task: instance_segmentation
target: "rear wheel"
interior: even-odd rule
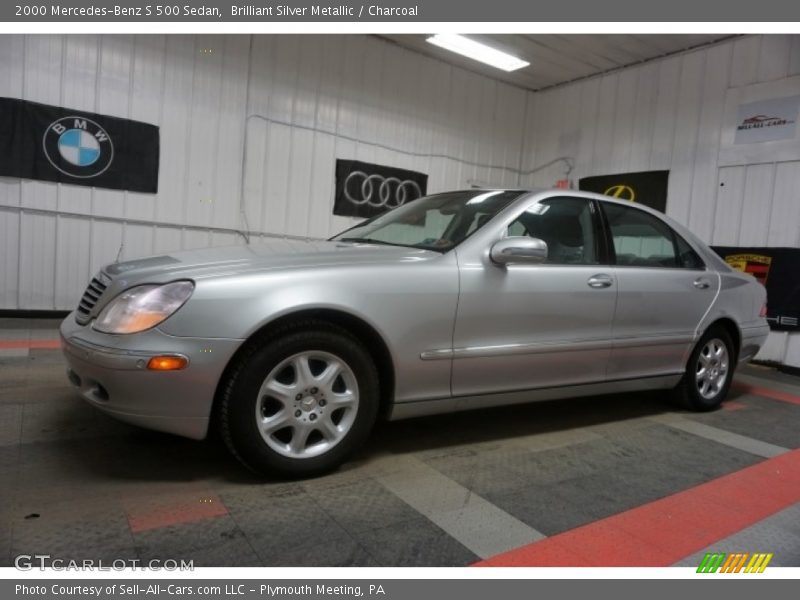
[[[378,373],[373,361],[360,342],[341,328],[322,322],[312,322],[299,329],[295,328],[251,345],[235,364],[222,394],[220,408],[220,425],[223,438],[234,455],[249,468],[260,473],[276,473],[288,476],[310,476],[337,468],[367,438],[377,416],[379,400]]]
[[[715,327],[708,330],[700,340],[690,356],[684,376],[674,391],[677,400],[688,409],[698,411],[709,411],[718,408],[727,395],[732,379],[735,366],[735,349],[729,334],[724,328]]]

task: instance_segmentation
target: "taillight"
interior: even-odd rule
[[[764,318],[767,316],[767,305],[768,304],[764,303],[761,308],[759,312],[759,317]]]

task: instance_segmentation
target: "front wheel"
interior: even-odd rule
[[[287,476],[313,476],[336,468],[366,439],[377,417],[379,398],[378,373],[373,361],[361,343],[341,328],[323,323],[315,323],[308,328],[289,330],[264,342],[254,342],[235,364],[221,397],[220,422],[223,438],[234,455],[252,470],[262,473],[275,473]]]
[[[729,334],[724,329],[715,327],[707,331],[700,340],[690,356],[684,376],[675,389],[676,399],[688,409],[696,411],[709,411],[718,408],[727,395],[731,384],[735,365],[735,349]]]

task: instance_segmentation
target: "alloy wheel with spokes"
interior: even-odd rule
[[[235,457],[255,472],[293,477],[318,475],[338,467],[366,440],[378,416],[381,389],[378,369],[372,356],[360,339],[339,325],[320,320],[308,319],[266,332],[250,341],[234,359],[220,395],[218,410],[218,422],[223,439]]]
[[[701,337],[690,354],[683,376],[673,391],[673,398],[686,408],[696,411],[709,411],[718,408],[728,394],[736,364],[737,349],[728,330],[724,326],[711,326]]]
[[[703,398],[712,399],[720,394],[727,381],[729,365],[729,356],[726,344],[721,339],[712,338],[704,344],[697,358],[695,372],[695,380],[698,392]]]
[[[343,359],[327,352],[317,351],[304,351],[287,358],[270,371],[259,390],[255,416],[259,430],[265,441],[276,453],[292,458],[311,458],[327,451],[340,442],[352,427],[358,409],[359,397],[357,380],[352,370]]]

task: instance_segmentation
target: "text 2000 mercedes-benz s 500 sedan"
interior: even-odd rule
[[[202,439],[211,425],[218,427],[232,452],[252,470],[299,475],[317,473],[338,465],[365,440],[379,415],[397,418],[538,400],[647,389],[669,389],[692,410],[717,408],[728,392],[735,365],[754,356],[767,336],[765,289],[750,276],[732,270],[689,231],[654,210],[592,194],[559,190],[533,192],[468,190],[424,197],[361,224],[326,242],[281,241],[263,245],[197,250],[109,265],[93,278],[74,313],[60,327],[71,381],[92,405],[131,424]]]

